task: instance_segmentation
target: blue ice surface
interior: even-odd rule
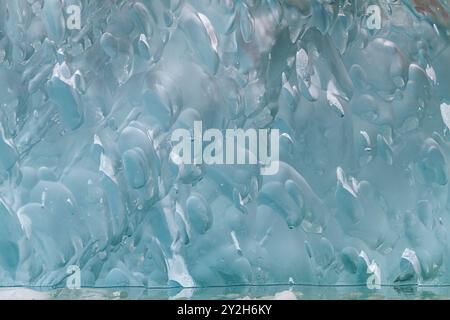
[[[229,0],[104,0],[1,0],[0,5],[0,286],[65,286],[68,266],[80,266],[83,287],[143,286],[149,288],[227,286],[246,284],[364,285],[377,276],[380,284],[450,285],[449,207],[450,115],[450,25],[448,1]],[[192,128],[193,121],[202,121],[205,128],[272,128],[280,130],[280,161],[278,174],[262,176],[254,165],[239,166],[177,165],[170,160],[170,135],[176,128]],[[68,5],[81,7],[81,30],[68,28]],[[369,29],[367,7],[376,4],[380,10],[381,29]]]

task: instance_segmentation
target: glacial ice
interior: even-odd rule
[[[450,284],[450,186],[449,182],[450,140],[450,5],[449,1],[377,0],[1,0],[0,5],[0,286],[65,286],[69,265],[80,267],[82,287],[136,286],[153,287],[195,287],[244,284],[366,284],[374,274],[381,284]],[[271,128],[280,130],[280,164],[276,175],[261,175],[257,165],[176,165],[171,159],[170,133],[179,128],[192,129],[194,121],[202,121],[204,128]],[[368,29],[366,7],[376,4],[381,10],[381,29]],[[70,29],[67,24],[69,4],[81,7],[81,29]]]

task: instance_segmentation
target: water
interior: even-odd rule
[[[442,287],[432,286],[428,287],[406,286],[384,286],[377,290],[369,290],[364,286],[333,286],[269,285],[261,286],[236,286],[201,288],[136,288],[124,287],[102,288],[83,288],[75,290],[64,288],[51,290],[47,288],[0,288],[0,299],[65,300],[87,300],[91,299],[102,300],[152,300],[156,299],[185,300],[207,300],[211,299],[218,300],[387,300],[450,300],[450,289],[447,285]]]

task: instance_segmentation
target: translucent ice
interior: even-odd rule
[[[245,284],[366,284],[369,289],[374,285],[404,283],[450,284],[450,186],[449,182],[450,140],[450,9],[448,1],[404,1],[252,0],[226,1],[211,0],[1,0],[0,5],[0,286],[65,286],[69,270],[80,270],[81,286],[203,286]],[[202,121],[203,129],[279,129],[280,137],[278,171],[273,175],[262,175],[258,164],[222,165],[178,163],[173,159],[171,135],[176,129],[194,130],[194,121]],[[373,18],[367,10],[370,4],[379,7],[381,16]],[[380,29],[370,20],[379,18]]]

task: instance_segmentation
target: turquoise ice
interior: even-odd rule
[[[153,287],[197,287],[244,284],[368,284],[368,289],[377,284],[450,284],[450,171],[450,5],[449,1],[387,0],[117,0],[1,0],[0,5],[0,286],[65,286],[69,266],[79,266],[82,287],[136,286]],[[258,165],[176,165],[170,158],[172,132],[178,128],[192,129],[194,121],[202,121],[204,128],[271,128],[280,130],[280,162],[277,174],[261,176]],[[80,29],[69,28],[68,21],[73,18],[68,6],[80,7]],[[375,4],[379,17],[367,9]],[[373,28],[373,19],[379,19],[380,28]]]

